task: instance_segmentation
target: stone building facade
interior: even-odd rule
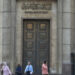
[[[75,0],[0,0],[0,62],[6,61],[9,65],[13,73],[14,73],[15,67],[18,64],[24,65],[24,60],[26,60],[27,56],[30,58],[28,60],[32,58],[32,56],[36,58],[34,59],[32,60],[34,61],[39,61],[39,59],[43,62],[38,56],[39,53],[42,55],[47,56],[48,60],[48,63],[50,75],[74,75],[74,69],[72,65],[75,63],[74,59],[75,47],[74,48],[75,42],[75,20]],[[39,39],[41,32],[42,34],[42,37],[44,37],[46,36],[45,33],[47,34],[47,36],[46,39],[43,41],[44,43],[47,38],[47,47],[46,50],[48,50],[48,54],[46,55],[45,50],[44,51],[44,52],[40,53],[40,52],[42,51],[38,51],[39,45],[38,41],[40,42],[41,40]],[[34,43],[30,43],[27,45],[26,33],[27,33],[26,27],[23,26],[27,24],[29,24],[28,28],[31,29],[31,30],[28,30],[29,34],[30,32],[29,37],[30,39],[30,36],[33,40],[28,41],[30,42],[32,41]],[[25,54],[27,48],[26,47],[26,46],[30,47],[32,44],[35,51],[34,53],[33,48],[30,54],[28,51],[29,54],[27,55],[27,53]],[[40,24],[42,25],[40,26],[46,29],[46,28],[47,26],[47,31],[45,32],[44,30],[42,31],[40,30],[39,25]],[[46,23],[48,25],[45,27],[44,27]],[[45,45],[41,45],[43,46],[42,49],[46,44],[45,42]],[[29,25],[33,25],[32,27]],[[34,54],[32,54],[33,51]],[[35,62],[32,63],[35,64]],[[35,67],[37,67],[36,64]],[[42,33],[43,31],[44,33]],[[32,36],[33,34],[33,38]],[[36,55],[37,53],[37,57]],[[33,29],[33,32],[32,30]],[[31,53],[31,56],[30,55]]]

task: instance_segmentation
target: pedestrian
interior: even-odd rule
[[[25,69],[24,73],[26,73],[26,75],[32,75],[33,73],[33,65],[32,67],[31,62],[28,62],[28,64]]]
[[[47,62],[45,60],[42,65],[42,75],[48,75],[48,71]]]
[[[9,66],[8,68],[6,61],[5,63],[4,61],[3,66],[1,70],[3,71],[3,75],[11,75],[11,70],[10,72]]]
[[[16,75],[22,75],[22,68],[20,64],[18,64],[16,68]]]

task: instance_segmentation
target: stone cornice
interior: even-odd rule
[[[58,1],[56,0],[15,0],[18,1]]]

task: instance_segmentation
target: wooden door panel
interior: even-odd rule
[[[23,46],[23,72],[26,66],[28,61],[31,61],[33,66],[36,66],[34,65],[35,59],[34,61],[35,57],[34,59],[35,55],[35,29],[33,21],[25,21],[24,19],[24,22],[23,29],[24,27],[23,32],[24,32],[23,35],[23,41],[24,39]]]
[[[49,64],[49,22],[47,21],[40,21],[38,22],[37,31],[37,72],[40,73],[41,73],[41,66],[44,60],[46,60],[48,63]],[[38,70],[39,68],[39,72]],[[48,65],[48,66],[49,66],[50,65]]]
[[[24,44],[23,49],[23,65],[24,63],[23,67],[25,67],[27,63],[27,61],[31,61],[34,69],[34,74],[38,75],[41,74],[41,66],[44,60],[47,60],[49,65],[49,38],[50,40],[49,35],[49,20],[44,21],[46,20],[24,20],[24,23],[23,36],[24,34],[23,38],[24,42],[23,40],[23,46]]]

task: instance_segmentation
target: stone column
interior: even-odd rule
[[[7,62],[9,64],[12,71],[12,73],[14,69],[15,57],[14,52],[15,54],[15,30],[16,20],[15,13],[16,15],[15,5],[15,1],[17,0],[3,0],[3,4],[2,17],[2,60]]]
[[[58,1],[57,5],[58,3],[57,8],[58,8],[57,11],[57,37],[58,35],[57,40],[57,68],[58,74],[62,74],[62,53],[63,55],[62,51],[63,49],[62,44],[63,40],[62,42],[63,36],[63,32],[62,28],[63,24],[63,17],[62,19],[63,15],[62,11],[63,9],[62,10],[63,0],[58,0]]]
[[[50,43],[51,46],[50,49],[51,47],[50,56],[50,65],[51,63],[50,68],[50,73],[52,74],[56,74],[57,72],[57,10],[56,12],[57,8],[56,5],[57,7],[57,1],[53,1],[51,2],[52,4],[52,10],[51,11],[53,14],[51,22],[52,20],[50,28],[51,27],[50,29],[52,30],[50,30],[51,34],[50,38],[51,42],[50,40],[51,45]]]
[[[75,0],[72,0],[72,18],[71,19],[72,19],[72,24],[71,24],[72,30],[71,30],[72,32],[71,32],[71,53],[75,55]],[[75,64],[75,63],[73,63],[73,61],[71,61],[71,64],[73,65],[73,64]],[[70,58],[73,59],[73,57]],[[72,66],[73,67],[73,66]],[[73,71],[72,72],[73,72]]]
[[[0,64],[2,61],[2,10],[3,4],[3,0],[0,0]]]
[[[16,60],[16,46],[15,48],[16,44],[16,0],[11,0],[11,26],[12,24],[11,29],[11,51],[12,55],[10,61],[12,58],[11,65],[12,70],[14,73],[15,68],[14,70],[15,66]]]
[[[22,37],[23,35],[22,33],[23,33],[23,25],[22,25],[22,19],[25,15],[23,15],[23,13],[21,13],[22,12],[21,5],[23,1],[19,1],[19,0],[17,0],[17,6],[16,7],[18,8],[16,10],[17,10],[17,21],[16,21],[16,60],[18,61],[16,62],[17,65],[18,63],[22,65],[22,52],[23,52],[23,46],[22,45],[23,45],[23,37]],[[23,16],[22,15],[23,15]]]
[[[71,45],[72,49],[72,53],[75,53],[75,0],[72,0],[72,36],[71,40],[73,41],[71,41],[72,47]]]
[[[72,29],[71,24],[71,0],[63,0],[63,28],[62,26],[63,32],[63,74],[66,75],[71,75],[71,57],[70,59],[71,51],[71,27]]]

